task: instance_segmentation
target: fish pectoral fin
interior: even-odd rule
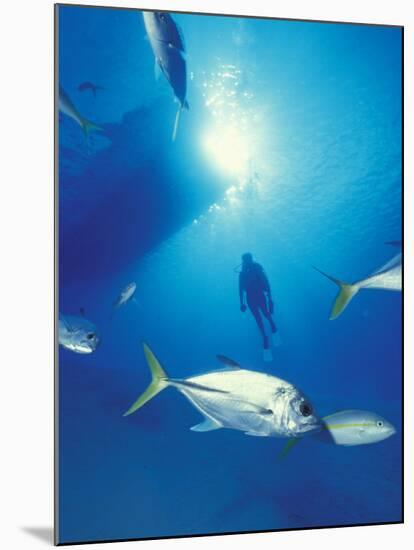
[[[238,399],[234,400],[247,406],[249,408],[243,409],[243,413],[257,414],[263,416],[271,416],[274,414],[272,410],[250,402],[242,400],[236,400]]]
[[[245,434],[246,435],[260,437],[266,437],[266,434],[261,433],[252,431],[247,431],[249,432],[244,432]]]
[[[214,420],[207,417],[204,421],[198,424],[191,427],[190,430],[197,432],[206,432],[216,430],[222,428],[222,425]]]
[[[236,370],[239,370],[241,367],[237,362],[226,356],[218,354],[216,357],[218,360],[219,361],[228,367],[230,367]]]
[[[297,443],[301,440],[298,438],[293,438],[288,440],[281,452],[279,453],[278,458],[281,459],[285,458],[289,453],[293,447],[297,445]]]

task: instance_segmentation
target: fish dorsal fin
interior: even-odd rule
[[[196,425],[191,427],[190,430],[198,432],[206,432],[216,430],[222,428],[222,425],[214,420],[207,417],[204,421]]]
[[[230,367],[237,370],[241,369],[241,366],[237,362],[230,358],[229,358],[226,356],[218,354],[216,357],[218,360],[219,361],[228,367]]]
[[[374,272],[373,271],[373,275],[378,275],[386,272],[396,267],[402,263],[402,255],[403,254],[399,253],[386,263]]]
[[[63,317],[59,317],[59,321],[60,321],[64,324],[66,328],[69,333],[73,333],[74,332],[74,328],[72,326],[67,320],[67,319]]]

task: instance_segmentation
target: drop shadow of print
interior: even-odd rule
[[[21,530],[30,535],[50,545],[54,546],[54,533],[52,527],[38,527],[22,527]]]

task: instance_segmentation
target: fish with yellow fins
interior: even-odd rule
[[[379,289],[393,291],[401,291],[402,287],[402,253],[399,253],[368,277],[364,279],[358,280],[352,283],[346,283],[326,273],[314,266],[316,270],[334,283],[339,287],[339,291],[335,299],[329,318],[333,320],[340,316],[355,295],[362,289]],[[397,241],[392,241],[394,246]]]
[[[323,418],[324,426],[324,431],[320,432],[322,438],[324,433],[328,433],[332,441],[337,445],[352,446],[376,443],[384,440],[390,437],[396,433],[394,426],[384,418],[373,412],[361,410],[345,410],[334,413]]]
[[[65,91],[62,86],[59,86],[59,110],[63,113],[75,120],[81,127],[87,139],[91,131],[100,131],[104,130],[101,127],[82,116],[77,109],[73,102],[69,96]]]
[[[322,425],[309,400],[293,385],[272,375],[245,369],[232,360],[222,356],[216,356],[227,368],[183,379],[177,379],[169,377],[148,345],[143,343],[144,352],[152,377],[151,383],[126,412],[124,416],[132,414],[163,390],[169,387],[174,388],[184,395],[203,416],[203,421],[190,429],[196,432],[207,432],[223,428],[238,430],[250,436],[293,438],[301,437],[322,429]]]
[[[337,412],[322,418],[323,429],[314,436],[317,439],[324,442],[342,446],[357,446],[377,443],[387,439],[396,433],[395,427],[388,421],[376,413],[368,411],[351,409]],[[284,458],[297,443],[300,439],[291,439],[286,444],[279,457]]]

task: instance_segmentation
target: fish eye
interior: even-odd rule
[[[94,337],[95,336],[94,333],[88,333],[86,336],[88,340],[92,340]]]
[[[304,402],[302,403],[301,403],[299,408],[302,415],[302,416],[307,417],[311,415],[313,411],[312,412],[312,408],[309,403]]]
[[[380,428],[384,426],[384,423],[381,421],[377,421],[376,425]]]

